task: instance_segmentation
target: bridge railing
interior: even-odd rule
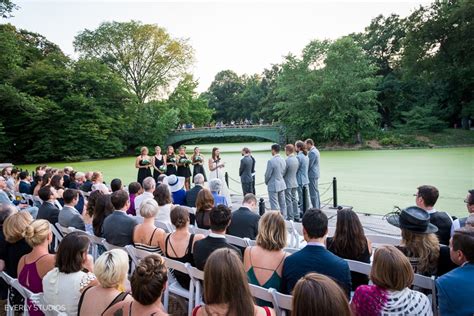
[[[217,126],[207,127],[187,128],[182,128],[174,129],[173,132],[183,132],[206,131],[210,130],[229,129],[243,129],[256,128],[260,128],[277,127],[274,125],[269,124],[265,124],[259,125],[261,124],[252,125],[249,124],[245,125],[227,125]]]

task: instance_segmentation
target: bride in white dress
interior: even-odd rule
[[[209,179],[213,179],[217,178],[221,180],[222,184],[222,188],[220,194],[225,197],[230,208],[232,205],[232,203],[229,190],[225,181],[225,162],[222,161],[220,157],[220,152],[218,148],[214,147],[212,151],[212,157],[208,161],[208,165],[210,172]]]

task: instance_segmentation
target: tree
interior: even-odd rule
[[[15,10],[19,8],[19,7],[10,0],[0,0],[0,17],[3,18],[8,18],[12,17],[12,13],[14,9]]]
[[[172,38],[165,29],[156,25],[142,23],[135,21],[128,22],[104,22],[95,30],[84,30],[74,39],[74,47],[82,56],[99,58],[115,72],[120,76],[129,90],[134,93],[141,104],[157,95],[160,89],[164,89],[174,80],[181,76],[193,59],[193,51],[187,40]]]

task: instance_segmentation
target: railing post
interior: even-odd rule
[[[264,216],[263,215],[265,212],[265,203],[263,198],[260,198],[259,205],[259,212],[260,216]]]
[[[302,188],[303,201],[302,202],[302,211],[304,215],[307,210],[308,205],[307,204],[308,200],[307,195],[308,194],[307,189],[308,188],[305,184]]]
[[[333,185],[332,183],[333,189],[333,207],[336,208],[338,207],[337,190],[337,181],[336,177],[333,177]]]
[[[228,189],[229,187],[229,177],[227,172],[225,172],[225,181],[227,185]]]

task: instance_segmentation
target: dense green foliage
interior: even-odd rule
[[[204,99],[195,93],[196,83],[190,75],[184,75],[168,99],[139,103],[136,96],[130,92],[125,82],[108,64],[97,58],[85,57],[75,61],[65,56],[56,45],[48,41],[41,35],[17,29],[10,24],[2,24],[0,28],[0,108],[2,109],[0,119],[0,158],[19,161],[77,160],[118,156],[145,144],[152,146],[163,143],[168,133],[180,123],[193,121],[195,125],[209,123],[212,113]]]
[[[395,15],[375,17],[362,33],[352,34],[334,41],[312,41],[302,52],[300,58],[289,54],[280,65],[274,65],[259,75],[239,75],[229,70],[220,72],[204,95],[215,110],[215,119],[227,122],[247,118],[257,120],[261,118],[268,122],[275,120],[284,123],[290,136],[304,137],[310,136],[321,142],[349,142],[361,140],[360,132],[368,133],[383,128],[437,131],[453,126],[468,128],[470,119],[474,118],[474,51],[474,2],[469,0],[447,0],[420,7],[405,19]]]
[[[14,4],[11,0],[0,0],[0,18],[7,18],[11,17],[12,13],[12,11],[18,8],[18,6]]]

